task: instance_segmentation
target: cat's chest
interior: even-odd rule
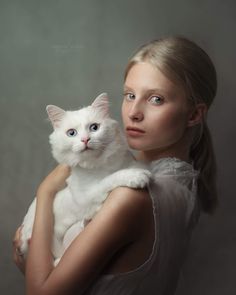
[[[68,183],[71,189],[75,192],[77,191],[87,193],[94,187],[99,185],[99,184],[104,178],[110,174],[108,171],[104,170],[91,169],[91,170],[81,170],[74,171],[68,180]]]

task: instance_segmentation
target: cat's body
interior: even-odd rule
[[[125,140],[117,122],[109,117],[108,110],[108,99],[106,95],[102,93],[94,102],[91,106],[82,109],[78,111],[66,112],[54,106],[49,106],[47,110],[54,127],[54,131],[50,136],[53,156],[60,163],[65,163],[72,167],[70,176],[67,180],[67,187],[56,194],[53,207],[54,217],[55,220],[52,250],[55,259],[60,258],[70,243],[93,217],[100,208],[110,191],[119,186],[126,186],[134,188],[144,188],[148,183],[151,175],[147,168],[136,161],[128,148]],[[21,249],[23,253],[27,253],[27,241],[31,236],[33,223],[35,212],[36,200],[34,200],[29,209],[23,221],[22,238],[22,245]]]

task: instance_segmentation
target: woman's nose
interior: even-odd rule
[[[129,115],[128,115],[131,120],[134,121],[138,121],[136,122],[142,121],[144,117],[143,112],[140,105],[133,105],[130,110]]]

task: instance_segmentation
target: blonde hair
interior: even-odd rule
[[[148,62],[155,66],[167,77],[174,82],[181,84],[192,104],[205,103],[208,109],[210,107],[216,94],[217,85],[217,81],[215,68],[211,60],[205,51],[193,42],[185,38],[176,36],[178,37],[169,37],[153,41],[141,47],[130,60],[125,71],[125,79],[132,66],[139,62]],[[213,212],[218,203],[216,183],[216,161],[210,132],[205,118],[203,118],[202,123],[197,125],[190,150],[190,157],[193,162],[194,168],[200,172],[198,180],[198,196],[202,210],[209,213]]]

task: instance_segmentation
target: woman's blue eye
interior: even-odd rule
[[[66,134],[68,135],[66,136],[73,137],[77,135],[77,130],[72,128],[72,129],[67,130]]]
[[[163,102],[163,98],[158,96],[152,96],[149,101],[154,104],[157,104],[158,105],[162,103]]]
[[[89,130],[92,131],[97,131],[99,129],[100,125],[101,124],[95,123],[94,123],[90,125]]]
[[[126,99],[131,100],[135,99],[135,95],[131,93],[125,93],[124,95]]]

